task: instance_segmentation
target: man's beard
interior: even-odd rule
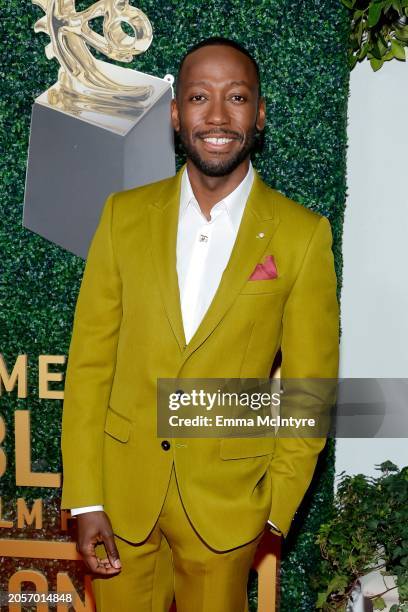
[[[207,176],[216,177],[222,177],[230,174],[248,157],[255,147],[258,131],[255,126],[246,134],[246,138],[244,146],[229,158],[216,160],[207,161],[201,158],[196,148],[188,139],[185,129],[181,126],[180,130],[178,134],[181,143],[187,156],[200,171]],[[225,134],[226,137],[231,136],[233,133],[220,129],[216,130],[217,135]],[[211,136],[211,132],[207,132],[205,136]],[[237,137],[236,132],[233,137]]]

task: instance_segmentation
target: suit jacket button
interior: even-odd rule
[[[166,451],[170,449],[170,445],[171,446],[169,441],[165,440],[161,442],[161,447]]]

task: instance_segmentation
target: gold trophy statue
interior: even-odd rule
[[[148,49],[153,39],[152,28],[146,15],[127,0],[99,0],[84,10],[76,11],[75,0],[32,0],[46,13],[34,25],[35,32],[46,33],[51,38],[44,50],[48,59],[56,58],[60,65],[57,82],[37,98],[33,106],[23,222],[26,227],[79,255],[85,257],[104,202],[109,193],[154,181],[174,174],[175,166],[169,108],[172,92],[172,77],[159,78],[97,59],[92,53],[91,48],[113,60],[127,63]],[[102,35],[91,27],[97,18],[102,21]]]
[[[134,56],[146,51],[152,41],[152,30],[150,22],[144,13],[138,9],[130,6],[127,0],[100,0],[84,11],[76,12],[74,0],[33,0],[33,4],[39,5],[46,13],[34,26],[35,32],[43,32],[49,34],[51,41],[44,49],[48,59],[56,58],[60,64],[58,83],[48,91],[48,102],[71,112],[80,112],[86,109],[91,109],[97,112],[107,112],[136,115],[143,109],[143,104],[153,93],[153,87],[148,85],[133,87],[115,79],[110,64],[96,60],[90,51],[88,45],[112,59],[124,62],[131,62]],[[103,36],[92,30],[89,23],[97,17],[103,17]],[[130,36],[124,30],[121,24],[125,24],[134,31],[134,36]]]

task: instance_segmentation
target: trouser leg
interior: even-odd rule
[[[169,543],[173,554],[173,558],[177,612],[244,612],[247,608],[247,584],[249,572],[261,534],[254,540],[241,547],[225,552],[216,551],[208,546],[199,536],[189,520],[182,504],[173,469],[165,506],[159,518],[159,524]]]
[[[115,540],[121,560],[122,568],[120,574],[109,578],[95,578],[92,583],[97,612],[168,612],[173,599],[174,587],[174,580],[171,550],[166,539],[156,525],[152,532],[144,543],[134,544],[115,536]]]

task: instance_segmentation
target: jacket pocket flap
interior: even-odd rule
[[[278,293],[284,292],[287,288],[284,277],[278,277],[280,278],[261,280],[248,280],[242,288],[240,292],[241,294]]]
[[[275,437],[263,437],[261,438],[225,438],[221,440],[220,449],[220,457],[223,459],[247,458],[261,456],[274,453],[275,444]]]
[[[114,411],[110,408],[108,408],[105,424],[104,431],[110,435],[114,438],[122,442],[127,442],[129,438],[130,433],[131,423],[127,418]]]

